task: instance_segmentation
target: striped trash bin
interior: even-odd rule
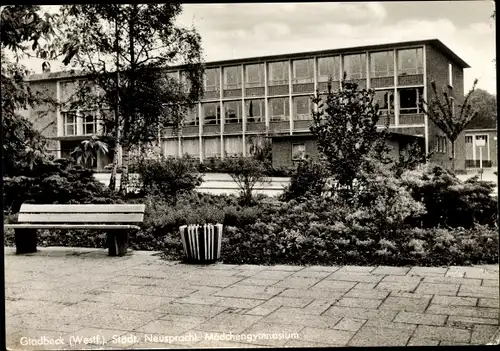
[[[221,250],[222,233],[223,225],[221,224],[207,224],[203,225],[184,225],[179,227],[185,254],[186,254],[187,261],[201,263],[207,263],[214,262],[220,258]]]

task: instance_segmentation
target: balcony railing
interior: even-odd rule
[[[408,114],[404,113],[400,113],[399,120],[399,124],[402,125],[420,125],[424,124],[424,114],[422,113],[410,113]]]

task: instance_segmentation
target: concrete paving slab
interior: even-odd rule
[[[6,327],[8,347],[19,350],[21,337],[56,337],[60,333],[65,341],[72,337],[87,337],[91,342],[65,346],[69,349],[153,348],[222,347],[287,347],[368,346],[462,344],[487,344],[498,330],[498,265],[463,267],[425,267],[291,266],[225,265],[220,263],[209,265],[191,265],[176,261],[166,261],[152,253],[136,251],[122,258],[108,257],[105,249],[45,248],[39,253],[15,256],[15,250],[7,248],[5,257],[6,295]],[[107,343],[98,347],[92,339],[95,335],[125,337],[116,344]],[[179,339],[190,333],[201,336],[195,340]],[[27,345],[26,350],[43,349],[47,347]],[[297,337],[284,338],[286,332]],[[273,334],[283,336],[272,339]]]

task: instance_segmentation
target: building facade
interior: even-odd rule
[[[359,87],[375,89],[376,98],[385,116],[380,122],[381,129],[388,117],[390,131],[393,136],[389,141],[396,155],[402,146],[412,140],[419,140],[426,152],[434,151],[433,162],[449,165],[450,148],[444,135],[428,118],[420,108],[419,95],[429,101],[431,92],[430,83],[434,79],[438,87],[451,86],[458,103],[464,96],[463,69],[470,67],[439,40],[435,39],[320,51],[211,62],[206,63],[203,98],[187,117],[186,123],[180,131],[168,130],[161,140],[164,155],[177,157],[187,154],[202,161],[207,159],[249,155],[252,144],[262,137],[270,137],[273,141],[273,164],[285,167],[308,154],[315,158],[317,154],[315,140],[308,130],[312,119],[311,112],[313,108],[310,97],[317,91],[321,94],[326,94],[328,81],[331,76],[334,90],[340,88],[342,73],[346,72],[348,80],[358,83]],[[38,123],[51,123],[52,127],[45,129],[44,134],[53,140],[51,147],[58,157],[65,157],[78,141],[100,131],[94,111],[68,111],[58,109],[48,112]],[[60,101],[69,99],[74,88],[72,78],[64,73],[47,73],[31,77],[31,84],[47,90]],[[182,67],[170,68],[169,74],[183,80]],[[108,157],[101,155],[95,165],[99,168],[110,162]],[[33,112],[28,111],[33,121]]]

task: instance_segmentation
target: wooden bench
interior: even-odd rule
[[[110,256],[121,256],[127,253],[128,236],[129,230],[140,230],[138,224],[142,224],[144,217],[145,205],[141,204],[67,204],[58,205],[36,204],[23,204],[18,215],[18,220],[16,224],[5,224],[5,228],[14,228],[15,234],[16,254],[37,252],[37,229],[70,229],[105,230],[107,234],[107,244]]]

